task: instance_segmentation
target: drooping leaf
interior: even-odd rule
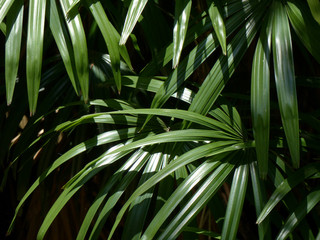
[[[129,36],[136,24],[144,8],[148,1],[149,0],[132,0],[130,5],[128,11],[125,21],[121,36],[119,44],[123,46],[126,42]]]
[[[251,109],[253,129],[256,145],[256,149],[260,176],[265,179],[268,171],[268,160],[269,142],[270,120],[270,65],[271,42],[272,20],[272,13],[271,11],[267,22],[262,26],[261,31],[256,48],[252,66],[251,89]]]
[[[234,174],[227,207],[226,212],[224,223],[223,225],[221,239],[224,240],[231,240],[236,238],[237,233],[239,225],[243,205],[246,193],[247,184],[249,175],[249,168],[248,164],[243,164],[236,168]]]
[[[288,236],[294,229],[299,223],[320,201],[320,190],[318,189],[317,189],[308,194],[302,201],[298,206],[295,211],[291,213],[287,220],[280,231],[277,237],[277,240],[282,240],[287,239]]]
[[[63,17],[60,10],[58,8],[55,0],[50,0],[47,5],[47,13],[46,17],[47,17],[51,31],[56,43],[63,61],[69,77],[74,89],[77,94],[79,94],[77,74],[76,73],[74,54],[68,32],[63,21]]]
[[[290,28],[289,23],[284,6],[280,1],[276,1],[274,5],[274,17],[272,38],[273,54],[275,77],[278,99],[282,121],[291,156],[293,167],[298,168],[300,164],[300,151],[299,128],[298,106],[297,99],[294,68],[292,48]]]
[[[13,3],[16,1],[14,0],[1,0],[0,3],[0,22],[1,24],[3,20],[6,16]]]
[[[106,43],[109,52],[113,74],[116,85],[119,92],[121,91],[121,82],[120,61],[120,48],[118,42],[119,44],[119,36],[116,30],[110,22],[100,2],[101,1],[95,1],[94,4],[91,0],[86,0],[87,5],[88,4],[89,8],[99,27]]]
[[[173,31],[173,44],[174,42],[173,51],[173,68],[176,68],[179,62],[179,61],[184,44],[185,39],[188,27],[188,24],[191,10],[192,2],[191,0],[177,0],[179,1],[175,1],[175,19]]]
[[[5,70],[6,88],[7,104],[10,105],[12,101],[18,70],[20,57],[21,41],[22,36],[23,16],[24,6],[22,0],[17,0],[19,1],[15,1],[7,15],[7,30],[6,28],[7,33],[6,37],[5,54]]]
[[[257,222],[259,224],[267,217],[274,208],[283,198],[288,192],[298,184],[310,177],[319,171],[320,167],[319,163],[314,163],[306,166],[300,169],[282,182],[276,189],[271,196],[261,212],[260,216],[258,217]]]
[[[70,7],[72,0],[60,0],[60,4],[66,21],[70,36],[73,48],[76,68],[80,87],[81,88],[81,92],[85,102],[88,101],[89,95],[88,97],[89,91],[89,72],[88,53],[86,35],[84,31],[81,19],[79,13],[70,20],[67,20],[67,12]]]
[[[312,15],[316,21],[320,24],[320,4],[319,0],[307,0],[309,5],[309,7],[311,11]]]
[[[30,0],[29,5],[28,29],[27,42],[27,60],[26,58],[27,84],[28,95],[30,114],[32,115],[35,113],[37,104],[39,90],[41,77],[42,61],[43,44],[44,34],[44,29],[46,6],[46,1],[38,0]]]
[[[207,0],[208,10],[209,15],[215,32],[219,41],[220,45],[222,49],[223,54],[225,55],[227,54],[226,35],[226,30],[223,18],[222,10],[222,6],[220,6],[220,2],[217,0]]]
[[[320,26],[312,17],[309,9],[306,3],[301,1],[291,0],[287,2],[286,9],[292,25],[297,35],[301,41],[313,57],[320,63],[320,45],[318,44],[318,40],[320,37]]]

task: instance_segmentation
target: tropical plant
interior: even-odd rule
[[[319,202],[320,150],[318,92],[319,84],[320,40],[320,3],[316,0],[301,1],[295,0],[181,0],[177,1],[145,0],[120,1],[78,0],[0,0],[0,21],[5,50],[4,63],[0,71],[5,83],[1,83],[1,103],[0,114],[1,138],[0,161],[3,174],[1,188],[6,218],[11,217],[13,221],[3,220],[8,235],[16,239],[264,239],[320,239]]]

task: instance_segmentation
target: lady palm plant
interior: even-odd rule
[[[45,238],[108,239],[193,239],[197,238],[246,239],[320,239],[319,210],[320,192],[318,186],[319,169],[318,106],[308,94],[319,87],[318,70],[320,59],[320,31],[317,1],[215,0],[200,1],[182,0],[173,2],[138,0],[126,1],[56,0],[1,0],[0,5],[1,29],[5,38],[5,51],[3,73],[5,80],[1,93],[7,101],[1,105],[1,167],[4,171],[1,187],[3,195],[16,194],[16,209],[6,232],[20,238],[41,239]],[[27,224],[31,213],[36,213],[31,221],[36,227]],[[28,229],[19,231],[16,221]],[[297,85],[301,90],[302,99],[297,97]],[[30,117],[28,117],[26,99],[28,99]],[[308,66],[304,69],[300,66],[306,62]],[[255,213],[242,209],[254,209]]]

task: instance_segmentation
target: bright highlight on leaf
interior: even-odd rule
[[[13,213],[7,234],[14,239],[26,238],[51,239],[179,239],[215,238],[220,239],[318,239],[320,218],[317,206],[320,200],[318,181],[320,177],[319,100],[320,27],[317,14],[318,0],[301,1],[297,0],[235,0],[230,1],[210,0],[203,1],[187,0],[166,1],[128,0],[117,1],[85,0],[0,0],[0,29],[3,36],[3,56],[0,71],[3,80],[0,85],[0,166],[2,207]]]

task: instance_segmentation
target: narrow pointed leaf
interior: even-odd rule
[[[136,131],[135,127],[131,129],[126,129],[119,131],[113,131],[104,133],[84,142],[79,144],[68,151],[61,156],[55,161],[53,162],[51,166],[42,173],[28,190],[22,198],[19,203],[15,210],[15,214],[11,223],[8,230],[9,234],[12,231],[15,220],[19,211],[23,205],[26,200],[34,191],[47,176],[60,166],[69,160],[85,151],[97,146],[108,143],[116,141],[123,139],[133,137]]]
[[[312,15],[316,21],[320,24],[320,4],[319,0],[307,0],[309,5],[309,7],[311,11]]]
[[[134,200],[140,195],[146,191],[151,187],[179,168],[188,164],[198,159],[206,156],[207,157],[217,155],[226,152],[237,150],[246,146],[240,146],[244,144],[236,145],[232,145],[231,146],[232,142],[223,141],[225,142],[217,142],[205,145],[194,149],[182,155],[173,162],[166,167],[161,171],[152,177],[146,182],[137,189],[136,190],[127,201],[120,211],[115,221],[108,239],[111,239],[114,232],[119,223],[127,209]]]
[[[262,27],[260,36],[256,48],[252,66],[251,89],[251,109],[253,129],[256,144],[256,148],[259,170],[261,178],[266,178],[268,170],[268,160],[269,142],[270,120],[270,72],[271,37],[272,25],[272,15],[270,15],[267,22]]]
[[[100,2],[101,1],[97,1],[93,2],[89,0],[86,0],[87,5],[88,4],[89,8],[99,27],[106,43],[109,53],[111,62],[112,70],[116,85],[119,92],[121,91],[121,83],[120,60],[120,54],[119,50],[120,50],[118,43],[119,43],[119,36],[116,31],[112,24],[110,22]]]
[[[147,165],[151,161],[150,157],[150,153],[147,152],[141,149],[140,149],[131,156],[127,162],[131,162],[133,163],[131,167],[122,179],[118,185],[108,199],[101,210],[99,211],[99,215],[94,225],[91,233],[89,239],[98,239],[101,231],[105,223],[113,208],[118,202],[121,197],[130,184],[131,184],[135,177],[146,163],[148,161]],[[119,172],[121,171],[116,171]]]
[[[292,212],[283,226],[279,233],[277,237],[277,240],[282,240],[286,239],[299,223],[320,201],[320,190],[318,189],[308,194],[306,198],[303,199],[294,212]]]
[[[259,175],[258,166],[256,161],[252,161],[250,164],[250,174],[252,182],[252,186],[254,198],[256,213],[257,217],[259,216],[266,202],[267,196],[266,197],[266,192],[264,187],[264,183]],[[259,239],[271,239],[270,229],[269,222],[269,218],[258,225]]]
[[[236,168],[233,178],[230,194],[227,207],[226,214],[223,226],[221,240],[232,240],[236,238],[237,232],[239,225],[243,205],[245,197],[248,179],[249,173],[249,168],[247,164],[243,164]]]
[[[265,8],[264,4],[261,4],[252,17],[247,21],[245,25],[232,40],[227,49],[227,56],[221,56],[217,61],[211,70],[202,84],[192,103],[189,108],[189,111],[197,112],[204,115],[207,114],[210,109],[211,108],[231,77],[241,60],[257,32],[257,28],[258,28],[261,21],[259,21],[263,15]]]
[[[301,1],[291,0],[287,2],[286,8],[288,15],[290,19],[290,23],[291,23],[297,35],[301,41],[313,57],[320,63],[320,46],[319,42],[320,36],[320,25],[312,18],[310,10],[307,5],[307,4]]]
[[[282,121],[291,156],[293,167],[298,168],[300,164],[300,151],[299,128],[298,107],[296,90],[295,77],[290,29],[289,23],[284,6],[280,1],[276,1],[274,5],[274,12],[273,35],[272,39],[274,63],[275,78],[279,104]]]
[[[21,44],[22,32],[23,16],[24,6],[22,0],[17,0],[19,1],[15,1],[7,15],[7,27],[6,32],[7,30],[5,49],[5,70],[6,90],[7,104],[10,105],[12,101],[18,71],[20,55]]]
[[[76,68],[80,86],[84,101],[88,101],[89,95],[88,97],[89,89],[89,73],[88,54],[86,36],[83,27],[81,19],[79,13],[70,20],[67,20],[67,12],[70,7],[72,0],[60,0],[60,4],[63,11],[69,32],[73,48]]]
[[[289,178],[286,179],[278,186],[269,199],[269,200],[265,206],[257,220],[258,224],[262,222],[270,213],[279,202],[283,199],[286,194],[290,192],[292,188],[293,188],[297,185],[302,182],[306,179],[317,173],[320,169],[320,164],[318,163],[313,163],[315,164],[310,164],[300,169],[296,172],[292,174]]]
[[[185,39],[188,27],[188,24],[191,10],[192,2],[191,0],[177,0],[179,1],[175,1],[175,19],[173,31],[173,44],[174,42],[173,51],[173,69],[174,67],[175,69],[179,62]]]
[[[169,98],[173,94],[177,91],[177,90],[197,68],[217,49],[217,41],[213,34],[210,34],[191,51],[186,58],[181,61],[179,65],[169,76],[163,85],[156,94],[152,102],[151,107],[154,108],[158,108],[162,106]],[[227,23],[226,27],[228,36],[232,34],[246,19],[249,16],[244,12],[241,11],[231,17]],[[252,29],[249,24],[247,25],[248,29],[248,32],[253,30],[256,24],[251,17],[248,21],[253,23]],[[237,38],[234,42],[239,41]]]
[[[1,0],[0,3],[0,22],[1,24],[3,20],[6,16],[13,3],[16,1],[14,0]]]
[[[27,80],[28,98],[29,102],[30,114],[32,115],[35,113],[37,104],[39,90],[41,77],[42,59],[43,46],[44,30],[45,17],[46,7],[46,1],[40,0],[30,0],[29,5],[28,31],[27,40],[27,58],[26,62]]]
[[[218,180],[220,172],[224,172],[227,164],[221,162],[226,156],[226,154],[220,154],[202,164],[195,170],[183,181],[166,202],[157,214],[153,219],[144,233],[142,239],[152,239],[157,232],[165,221],[175,209],[187,196],[193,188],[203,180],[208,181],[207,179],[212,177],[214,175],[215,181],[218,187],[220,185]],[[192,204],[196,205],[195,203],[200,199],[199,194],[201,194],[205,191],[210,192],[214,195],[214,191],[209,191],[208,186],[207,186],[200,190],[193,196],[198,196],[189,199],[185,207],[180,211],[166,228],[165,233],[164,231],[158,239],[175,239],[175,237],[169,237],[170,233],[174,232],[174,230],[177,230],[177,226],[183,221],[187,222],[190,218],[186,218],[187,214],[193,211]],[[181,229],[181,226],[178,227]],[[213,174],[209,174],[212,172]]]
[[[223,54],[226,55],[227,51],[226,38],[226,30],[223,18],[223,15],[221,11],[221,6],[217,5],[219,4],[219,1],[217,0],[207,0],[208,10],[209,15],[215,32],[219,41],[220,45],[222,49]]]
[[[115,172],[111,178],[107,182],[100,191],[96,198],[90,207],[83,221],[80,229],[77,236],[77,240],[81,240],[85,239],[88,230],[93,219],[107,195],[110,194],[110,191],[115,184],[119,181],[124,173],[131,170],[133,174],[133,176],[125,176],[125,178],[130,178],[130,179],[134,178],[135,174],[137,174],[139,169],[139,164],[134,163],[135,167],[131,166],[134,165],[129,163],[133,160],[136,162],[141,162],[139,161],[145,159],[148,153],[142,149],[140,149],[134,153],[126,163]],[[126,181],[129,185],[131,181],[132,180]],[[125,186],[121,183],[121,187]],[[123,178],[122,183],[124,180]]]
[[[136,24],[148,0],[132,0],[128,10],[124,25],[121,36],[119,44],[122,45],[124,45]]]
[[[55,0],[49,0],[47,12],[47,16],[50,28],[60,53],[61,57],[63,61],[69,77],[74,89],[77,94],[79,93],[77,84],[78,82],[75,65],[74,54],[71,42],[69,36],[69,34],[63,22],[63,18],[60,11],[58,8]]]

